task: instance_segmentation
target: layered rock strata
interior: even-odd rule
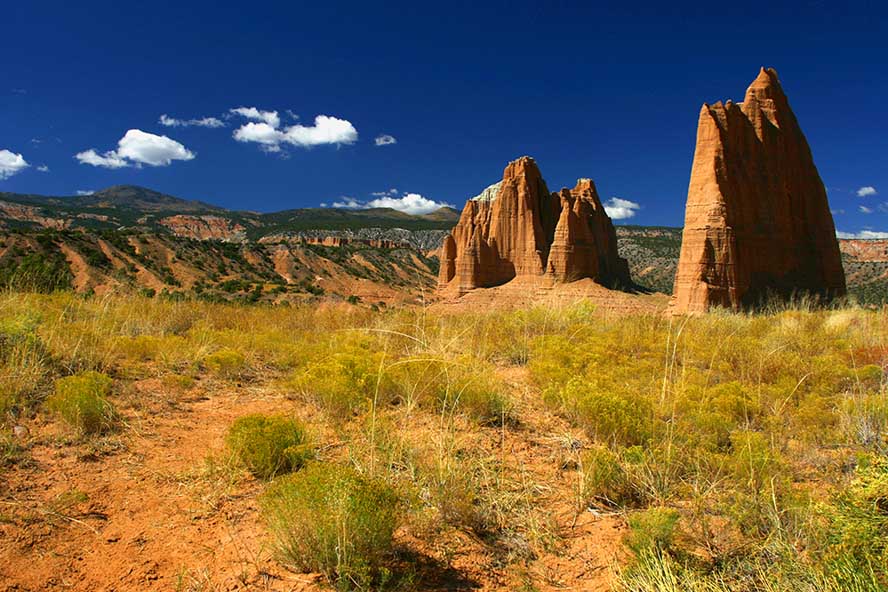
[[[673,309],[676,313],[701,312],[717,306],[738,309],[753,307],[772,297],[784,299],[806,293],[828,299],[846,294],[845,278],[828,200],[809,147],[773,69],[763,69],[748,89],[743,103],[704,104],[700,112],[695,153],[690,180],[680,258],[674,286]]]
[[[501,285],[517,277],[530,276],[548,276],[557,281],[571,281],[583,278],[592,278],[604,284],[630,284],[627,262],[618,256],[616,249],[616,235],[612,224],[603,207],[591,180],[581,178],[574,189],[550,194],[534,159],[524,156],[508,164],[501,181],[487,188],[478,196],[468,201],[457,225],[444,240],[441,249],[439,285],[442,289],[454,289],[461,294],[473,289]]]

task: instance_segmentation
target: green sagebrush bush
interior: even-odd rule
[[[301,468],[311,455],[311,451],[305,428],[299,421],[281,416],[267,416],[260,414],[252,414],[237,419],[228,430],[227,443],[232,452],[247,469],[257,477],[264,479],[271,479],[277,475]]]
[[[222,349],[207,356],[204,360],[204,365],[214,373],[221,377],[229,379],[238,378],[247,368],[247,362],[245,356],[241,353],[232,349]]]
[[[631,513],[628,519],[630,530],[626,540],[627,546],[637,554],[641,554],[645,552],[664,552],[670,549],[675,528],[680,516],[677,510],[663,507],[654,507]]]
[[[281,477],[272,483],[261,499],[261,509],[281,559],[298,570],[321,572],[341,589],[365,589],[374,587],[387,578],[385,562],[391,551],[393,533],[398,521],[398,497],[385,482],[360,475],[349,467],[313,463],[300,472]]]
[[[880,456],[871,461],[864,462],[857,470],[854,478],[846,489],[839,493],[831,503],[820,508],[819,513],[823,520],[823,542],[822,557],[832,576],[837,577],[848,571],[862,573],[873,572],[888,589],[888,459]]]
[[[394,390],[390,381],[383,370],[386,356],[381,352],[372,350],[370,343],[352,342],[346,340],[337,351],[320,351],[314,360],[295,372],[289,382],[290,386],[301,395],[337,418],[346,418],[363,408],[368,408],[373,400],[382,405],[389,402],[394,398]]]
[[[601,384],[594,379],[576,378],[570,380],[556,392],[547,394],[547,398],[555,397],[559,406],[567,410],[568,415],[592,437],[601,443],[619,446],[644,445],[651,438],[654,418],[652,404],[648,399],[638,393],[617,390],[610,385]]]
[[[85,435],[96,434],[108,431],[113,427],[116,419],[116,413],[113,406],[106,398],[111,389],[112,379],[104,374],[93,371],[88,371],[79,374],[62,378],[56,380],[54,393],[46,400],[47,407],[73,428]]]

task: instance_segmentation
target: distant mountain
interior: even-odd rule
[[[189,237],[236,241],[257,240],[270,235],[297,235],[302,231],[331,230],[344,231],[371,228],[416,231],[447,230],[457,221],[460,212],[446,207],[426,215],[413,215],[389,208],[354,209],[334,208],[303,208],[263,214],[249,211],[230,210],[200,201],[182,199],[139,186],[118,185],[87,195],[61,197],[24,194],[0,193],[0,228],[70,228],[107,229],[136,228]],[[200,228],[212,226],[212,232],[202,237]],[[213,218],[207,221],[189,217]],[[224,228],[237,229],[226,234]]]
[[[0,285],[42,290],[65,288],[94,293],[137,289],[146,293],[217,300],[289,301],[324,296],[376,304],[410,301],[435,288],[438,260],[430,254],[439,246],[443,234],[455,223],[458,213],[448,207],[419,217],[388,208],[360,209],[304,208],[266,214],[230,210],[200,201],[186,200],[138,186],[114,186],[89,195],[62,197],[0,193]]]
[[[437,210],[428,214],[423,215],[422,217],[429,220],[441,221],[445,221],[454,223],[458,221],[461,213],[458,209],[446,206],[440,208]]]
[[[125,208],[142,213],[153,212],[197,213],[221,212],[226,210],[200,201],[190,201],[171,196],[143,187],[128,185],[117,185],[90,194],[62,197],[27,194],[0,193],[0,200],[45,208],[58,209],[63,212],[69,209],[75,210],[84,209],[110,209]]]
[[[186,200],[171,196],[149,189],[137,186],[125,185],[118,185],[87,195],[74,197],[76,204],[80,207],[119,208],[129,208],[145,212],[205,213],[223,212],[227,210],[203,202]]]

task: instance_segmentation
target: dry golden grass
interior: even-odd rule
[[[0,293],[0,402],[7,427],[43,412],[54,380],[89,371],[108,373],[122,388],[134,379],[159,378],[172,390],[185,393],[197,382],[221,390],[230,385],[260,385],[310,407],[320,420],[310,427],[317,463],[386,485],[400,500],[399,524],[428,545],[443,532],[470,533],[496,552],[502,563],[517,565],[562,548],[565,543],[553,516],[554,491],[570,491],[568,506],[577,512],[619,513],[630,527],[630,561],[620,569],[620,586],[627,590],[754,590],[769,586],[795,590],[876,590],[887,584],[888,414],[888,313],[855,309],[776,308],[757,315],[718,313],[693,318],[599,315],[591,304],[448,315],[415,308],[378,312],[352,305],[250,306],[128,297],[83,298],[65,293],[47,295]],[[566,444],[557,468],[570,482],[552,483],[554,457],[530,467],[506,451],[506,441],[528,447],[559,439]]]

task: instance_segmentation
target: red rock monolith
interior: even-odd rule
[[[676,313],[701,312],[717,306],[738,309],[753,307],[773,297],[785,299],[805,293],[828,299],[846,294],[846,285],[836,234],[824,186],[816,169],[809,147],[773,69],[763,69],[747,91],[743,103],[704,104],[700,112],[695,153],[690,180],[680,258],[674,286],[672,308]]]
[[[472,289],[501,285],[517,277],[546,276],[561,282],[590,277],[601,283],[630,285],[628,265],[617,253],[615,230],[603,207],[591,180],[581,179],[573,190],[563,189],[559,192],[550,194],[534,160],[523,156],[507,165],[502,181],[487,188],[478,196],[468,201],[457,225],[443,241],[439,283],[442,289],[454,288],[460,295]]]

